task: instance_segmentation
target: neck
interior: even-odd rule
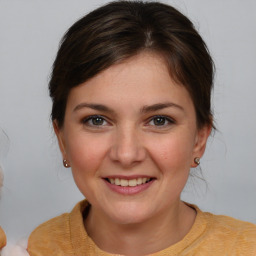
[[[131,255],[136,256],[149,254],[160,251],[180,241],[190,230],[194,222],[196,215],[196,211],[180,201],[167,212],[163,212],[152,218],[146,220],[142,223],[128,224],[121,224],[111,221],[97,212],[92,206],[89,213],[85,221],[85,227],[88,234],[100,249],[107,252],[115,254]]]

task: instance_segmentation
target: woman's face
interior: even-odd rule
[[[180,195],[189,175],[190,168],[195,167],[194,158],[202,156],[210,130],[209,126],[198,130],[197,127],[195,110],[189,94],[184,87],[176,84],[170,76],[166,64],[157,54],[142,53],[121,63],[112,66],[88,81],[72,89],[68,98],[64,124],[63,128],[59,129],[55,126],[56,131],[63,156],[71,166],[75,182],[80,190],[90,203],[99,216],[101,215],[117,223],[139,223],[159,215],[178,205],[180,201]]]

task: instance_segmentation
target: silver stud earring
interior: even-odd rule
[[[194,163],[198,165],[200,165],[200,158],[199,157],[195,157],[194,159]]]
[[[63,165],[65,168],[69,168],[70,166],[65,158],[64,160],[63,158]]]

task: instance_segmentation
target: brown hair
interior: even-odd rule
[[[114,1],[93,11],[79,20],[67,31],[62,40],[54,63],[49,87],[50,95],[53,101],[52,112],[52,119],[58,122],[59,127],[63,126],[64,121],[66,104],[69,93],[72,88],[86,81],[112,65],[131,57],[145,50],[157,53],[164,57],[169,68],[170,74],[175,81],[184,86],[189,92],[194,104],[196,112],[198,126],[200,127],[206,124],[212,125],[211,101],[211,92],[213,84],[214,68],[213,62],[206,45],[188,18],[172,7],[158,2],[126,1]]]

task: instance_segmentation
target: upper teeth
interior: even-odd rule
[[[143,184],[149,181],[150,179],[151,178],[146,178],[130,179],[131,180],[124,179],[114,178],[116,179],[110,178],[109,180],[111,184],[113,184],[121,186],[135,186]]]

